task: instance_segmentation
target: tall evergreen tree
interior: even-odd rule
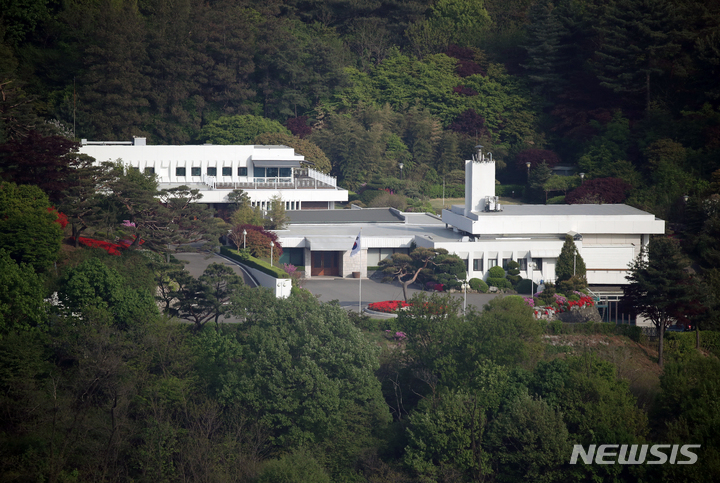
[[[640,254],[630,265],[627,277],[629,284],[623,287],[623,302],[637,314],[649,318],[658,331],[658,364],[662,367],[664,363],[664,337],[666,328],[676,322],[678,315],[686,312],[686,306],[697,302],[697,293],[699,288],[696,281],[688,274],[689,261],[684,258],[676,241],[665,237],[651,239],[647,248],[643,247]]]
[[[574,276],[586,278],[586,267],[582,256],[579,254],[572,235],[566,235],[564,243],[555,268],[556,274],[557,282],[561,282],[567,280]]]
[[[563,40],[566,34],[564,27],[556,15],[553,4],[548,1],[537,1],[530,9],[529,14],[530,22],[527,27],[527,41],[524,47],[529,57],[523,66],[526,70],[529,78],[533,83],[533,91],[537,94],[550,97],[562,91],[564,81],[561,73],[563,58]]]
[[[596,68],[602,85],[620,94],[627,95],[629,100],[637,102],[643,94],[646,109],[650,107],[652,78],[663,73],[662,63],[671,58],[680,49],[674,33],[676,21],[669,0],[630,0],[624,1],[614,0],[607,5],[603,16],[596,28],[603,40],[600,48],[596,53],[597,57]]]

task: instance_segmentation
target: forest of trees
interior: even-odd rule
[[[717,329],[720,269],[720,4],[710,0],[313,0],[92,0],[0,0],[0,481],[154,481],[441,482],[716,481],[720,478],[720,363],[709,329]],[[150,144],[261,143],[290,145],[359,196],[358,200],[424,210],[429,197],[462,196],[463,163],[479,143],[498,161],[498,193],[541,203],[627,203],[665,218],[676,240],[653,243],[649,262],[636,261],[635,310],[662,306],[658,321],[693,321],[707,338],[702,352],[669,335],[662,372],[626,372],[624,351],[603,358],[587,347],[563,354],[543,343],[552,326],[537,322],[521,297],[506,297],[463,316],[453,298],[417,298],[399,318],[384,325],[321,302],[298,286],[286,301],[248,287],[218,265],[194,280],[171,255],[180,244],[204,241],[211,246],[228,226],[184,187],[160,191],[154,178],[110,163],[99,167],[77,152],[80,139],[125,141],[144,135]],[[696,465],[568,465],[573,444],[701,444]],[[261,225],[237,193],[234,225]],[[670,300],[688,280],[702,281],[703,291],[685,300]],[[572,166],[585,177],[552,175],[556,165]],[[648,298],[647,288],[660,283],[669,289]],[[223,324],[226,314],[242,323]]]

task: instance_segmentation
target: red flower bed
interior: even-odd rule
[[[368,305],[368,308],[375,311],[389,313],[394,313],[400,309],[406,307],[411,306],[407,302],[398,300],[394,300],[392,301],[385,301],[372,303]]]
[[[109,253],[109,254],[118,256],[121,254],[120,250],[126,247],[121,245],[99,240],[83,237],[79,237],[79,243],[85,246],[95,248],[101,248]]]
[[[64,213],[57,211],[55,207],[48,207],[48,212],[54,213],[57,217],[58,218],[54,221],[59,224],[60,224],[63,229],[67,226],[68,222],[67,216]]]

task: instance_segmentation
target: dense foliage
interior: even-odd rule
[[[720,477],[717,402],[720,384],[715,337],[708,337],[702,354],[670,335],[656,399],[632,389],[649,369],[627,374],[625,352],[598,358],[590,347],[560,356],[543,343],[543,334],[592,332],[593,324],[544,325],[520,296],[494,299],[480,312],[461,313],[458,300],[435,295],[379,306],[388,310],[406,305],[397,318],[371,324],[297,288],[286,301],[242,284],[225,266],[213,266],[194,279],[169,253],[192,242],[215,243],[221,233],[265,256],[274,237],[240,191],[219,219],[200,202],[199,192],[183,186],[159,192],[155,177],[118,165],[94,166],[77,152],[79,139],[124,141],[145,135],[151,144],[226,143],[280,143],[294,147],[314,169],[337,176],[341,185],[357,191],[357,202],[426,209],[427,198],[463,196],[463,163],[480,143],[497,160],[500,187],[534,202],[626,202],[671,221],[693,261],[694,276],[674,241],[652,240],[646,257],[635,260],[627,299],[662,329],[676,320],[714,328],[720,296],[720,95],[718,51],[719,5],[706,0],[557,0],[421,0],[395,1],[113,0],[52,2],[0,0],[0,475],[7,481],[318,481],[717,481]],[[701,444],[697,465],[568,465],[573,444]],[[462,261],[444,252],[422,248],[384,260],[385,273],[406,285],[415,279],[457,287],[466,275]],[[590,306],[588,298],[561,300],[549,285],[540,297],[559,306]],[[563,277],[577,273],[579,266],[569,245],[558,268]],[[518,267],[508,266],[508,277],[500,266],[490,282],[509,287]],[[562,164],[577,174],[562,177],[552,170]],[[282,226],[280,202],[272,220]],[[569,277],[568,287],[584,283],[580,277]]]

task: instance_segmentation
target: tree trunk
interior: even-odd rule
[[[407,290],[407,288],[412,281],[411,279],[411,281],[403,282],[401,282],[402,284],[404,300],[407,304],[408,301]]]
[[[700,339],[699,326],[696,322],[696,349],[699,350],[700,350]]]

